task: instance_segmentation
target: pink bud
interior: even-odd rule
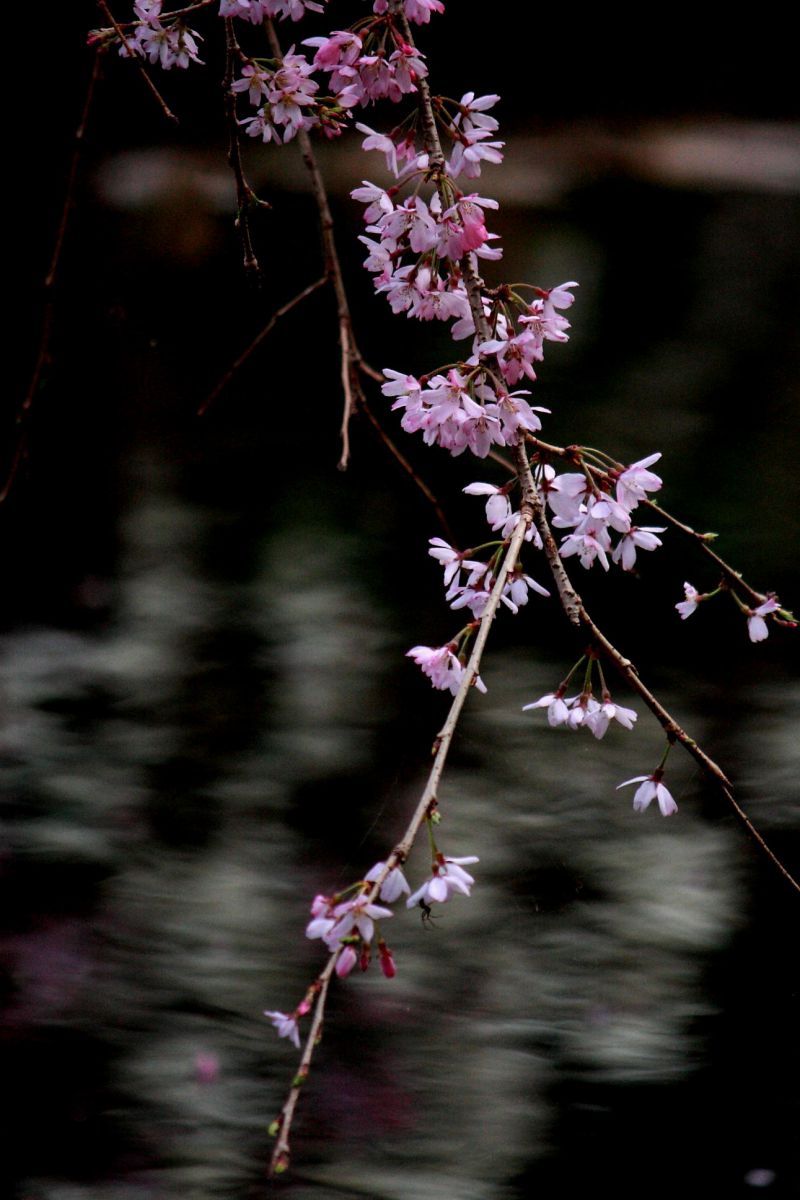
[[[337,961],[335,970],[337,975],[341,978],[346,977],[356,964],[357,956],[355,949],[349,945],[344,948]]]
[[[396,974],[396,966],[391,952],[385,942],[379,941],[379,947],[380,961],[382,972],[386,978],[393,978]]]

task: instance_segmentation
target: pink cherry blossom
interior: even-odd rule
[[[563,691],[560,690],[554,693],[549,693],[543,696],[536,701],[523,706],[522,712],[542,707],[547,708],[548,722],[552,728],[566,723],[569,717],[569,707],[563,696]]]
[[[659,767],[652,775],[634,777],[618,785],[617,789],[636,783],[640,784],[634,796],[633,807],[635,811],[640,812],[645,811],[653,799],[657,801],[661,814],[666,817],[678,811],[678,807],[673,797],[661,780],[663,776],[663,770]]]
[[[290,1015],[281,1012],[265,1010],[264,1015],[268,1017],[272,1022],[277,1032],[279,1037],[286,1037],[290,1039],[299,1050],[300,1046],[300,1036],[295,1013]]]
[[[408,657],[412,657],[432,683],[433,687],[439,690],[449,690],[455,697],[464,676],[465,668],[453,652],[452,645],[435,648],[419,645],[406,652]],[[476,677],[473,684],[478,691],[485,693],[487,689],[480,677]]]
[[[764,616],[779,610],[780,604],[775,596],[769,596],[763,603],[756,608],[747,610],[748,618],[748,633],[751,641],[756,643],[766,639],[769,631]]]
[[[619,541],[612,554],[612,560],[616,563],[620,563],[625,571],[631,571],[635,565],[637,549],[653,550],[662,545],[661,540],[654,535],[665,531],[666,527],[641,527],[633,526]]]
[[[657,452],[633,464],[621,472],[617,478],[616,490],[618,502],[630,512],[646,497],[646,493],[659,490],[662,485],[661,477],[646,469],[662,457],[661,453]]]
[[[401,894],[410,892],[410,888],[405,878],[403,871],[398,867],[394,867],[387,875],[380,888],[379,897],[387,903],[392,903],[399,898]],[[385,868],[385,862],[377,862],[364,877],[366,882],[374,882]]]
[[[475,856],[449,858],[439,855],[433,865],[431,877],[415,892],[408,899],[406,904],[409,909],[421,903],[428,904],[435,902],[444,903],[456,892],[468,896],[475,881],[469,873],[463,870],[464,866],[479,862],[479,858]]]
[[[683,621],[696,610],[698,604],[702,598],[695,587],[689,582],[684,582],[684,591],[685,599],[675,605],[675,606]]]
[[[612,721],[616,721],[626,729],[631,730],[634,723],[638,718],[638,714],[633,710],[614,703],[609,698],[600,704],[591,712],[587,713],[585,725],[596,738],[600,739],[604,736]]]

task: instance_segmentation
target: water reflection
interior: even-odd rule
[[[4,792],[12,798],[4,878],[19,918],[6,939],[11,987],[7,1024],[22,1052],[13,1085],[18,1100],[16,1153],[25,1197],[242,1196],[259,1193],[267,1147],[264,1127],[279,1105],[295,1059],[260,1014],[264,1006],[289,1008],[297,1001],[320,954],[301,937],[310,895],[344,882],[370,864],[360,805],[341,783],[340,772],[367,770],[388,711],[398,740],[407,735],[387,692],[386,614],[346,567],[354,549],[329,530],[266,534],[253,580],[220,588],[204,571],[199,550],[210,515],[171,496],[154,495],[127,520],[117,619],[105,633],[66,634],[31,628],[4,638]],[[682,1095],[708,1063],[708,1032],[721,1013],[708,973],[742,929],[749,871],[739,830],[702,821],[697,780],[684,764],[675,774],[681,819],[664,823],[655,811],[635,818],[614,785],[661,751],[656,733],[614,731],[597,757],[593,740],[546,729],[542,714],[521,713],[522,702],[551,688],[555,664],[531,661],[520,678],[520,655],[495,654],[485,674],[490,694],[474,701],[442,797],[441,843],[449,854],[480,853],[472,899],[455,898],[432,930],[411,913],[393,919],[390,940],[401,970],[391,984],[374,974],[336,988],[328,1032],[296,1131],[297,1173],[278,1188],[292,1197],[508,1197],[523,1193],[535,1165],[559,1153],[569,1112],[613,1113],[615,1096],[646,1085]],[[746,737],[752,779],[767,779],[765,822],[786,820],[788,769],[771,768],[774,747],[791,746],[795,716],[783,693],[765,686],[751,693]],[[241,689],[257,706],[230,740],[241,714],[212,668],[234,632],[250,650],[238,664]],[[349,849],[349,865],[330,853],[330,873],[308,856],[321,822]],[[392,796],[374,845],[412,804],[418,781],[410,778]],[[719,736],[712,716],[685,697],[671,696],[700,736]],[[49,1099],[42,1113],[29,1071],[37,1058]],[[412,860],[411,875],[426,872],[422,853]],[[328,781],[324,802],[307,787]],[[34,1145],[27,1134],[34,1120],[43,1133]],[[768,738],[754,734],[769,714]]]

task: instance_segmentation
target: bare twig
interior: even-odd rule
[[[417,473],[389,435],[385,431],[375,416],[366,400],[362,399],[360,408],[388,450],[422,493],[432,506],[448,539],[453,542],[453,534],[445,514],[438,500],[433,492]]]
[[[225,389],[261,343],[269,334],[281,318],[286,315],[309,296],[324,286],[328,283],[327,276],[322,276],[304,289],[276,311],[250,344],[235,361],[202,403],[198,410],[198,416],[202,416]]]
[[[311,181],[313,195],[318,209],[326,274],[333,286],[336,299],[341,361],[340,372],[344,397],[344,403],[341,430],[342,434],[342,451],[338,465],[341,470],[346,469],[349,459],[349,422],[362,395],[358,372],[362,360],[354,339],[350,310],[334,238],[334,224],[323,179],[316,160],[308,132],[300,127],[297,136],[303,159]],[[274,57],[282,61],[282,48],[271,20],[266,22],[267,35]]]
[[[148,88],[166,117],[175,123],[179,123],[177,116],[172,112],[141,61],[140,57],[133,48],[125,35],[124,31],[111,12],[106,0],[98,0],[98,5],[117,35],[142,76]]]
[[[260,269],[252,243],[249,222],[249,210],[254,194],[245,178],[242,164],[239,131],[236,116],[236,97],[232,87],[235,63],[241,52],[234,32],[232,18],[225,18],[226,62],[223,85],[225,111],[228,130],[228,161],[235,176],[237,199],[237,215],[236,224],[242,244],[244,269],[247,274],[256,279],[260,276]]]

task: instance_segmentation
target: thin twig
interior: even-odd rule
[[[453,534],[445,514],[435,495],[414,469],[391,438],[383,428],[375,416],[366,400],[362,399],[360,408],[386,447],[433,507],[448,540],[453,542]]]
[[[703,553],[713,561],[729,584],[743,592],[756,604],[762,603],[766,597],[746,582],[741,573],[734,568],[710,547],[709,540],[710,535],[699,532],[677,518],[653,500],[645,498],[640,503],[698,545]],[[609,472],[601,467],[584,462],[580,446],[561,447],[547,443],[532,435],[527,435],[527,443],[547,457],[560,459],[574,466],[580,465],[599,481],[607,480]],[[610,459],[613,470],[622,471],[626,470],[625,465]]]
[[[226,43],[226,62],[223,85],[225,112],[228,129],[228,161],[234,174],[237,197],[237,214],[236,225],[241,239],[243,254],[243,265],[246,273],[256,280],[260,277],[260,269],[252,243],[249,221],[249,208],[254,194],[245,178],[242,164],[238,125],[236,115],[236,97],[232,87],[235,61],[240,56],[240,48],[234,32],[232,18],[226,18],[224,22]]]
[[[279,320],[309,296],[327,284],[327,276],[322,276],[304,289],[273,313],[267,323],[243,352],[239,356],[202,403],[198,410],[198,416],[202,416],[231,381],[261,343],[267,337]]]
[[[659,722],[670,741],[679,743],[717,785],[746,829],[791,887],[800,894],[800,883],[790,872],[770,847],[734,795],[732,784],[722,769],[695,741],[642,681],[634,664],[619,651],[596,624],[586,608],[580,596],[569,581],[551,532],[540,496],[533,505],[534,521],[543,541],[545,554],[558,590],[562,605],[571,621],[584,627],[597,645],[604,652],[633,691],[638,694]],[[536,490],[529,464],[524,454],[523,477]],[[568,579],[566,595],[562,590],[564,576]]]
[[[316,160],[308,132],[301,127],[298,131],[297,137],[303,159],[311,181],[313,195],[318,209],[326,274],[333,286],[336,299],[341,361],[340,372],[344,396],[342,423],[342,451],[338,465],[341,470],[346,469],[349,459],[349,425],[361,392],[357,371],[362,360],[353,335],[351,315],[334,236],[334,224],[323,179]],[[272,21],[268,20],[265,25],[271,49],[275,58],[282,62],[282,49]]]
[[[288,1168],[290,1155],[290,1133],[295,1110],[303,1086],[307,1079],[313,1055],[321,1035],[329,984],[343,946],[339,946],[331,955],[328,962],[317,980],[318,991],[311,1024],[297,1072],[278,1119],[278,1129],[277,1140],[271,1157],[269,1171],[271,1176],[283,1173]]]
[[[129,42],[123,30],[112,14],[105,0],[98,0],[98,4],[128,53],[128,57],[134,62],[149,89],[167,118],[178,124],[178,117],[171,111],[163,97],[150,77],[139,56]]]
[[[405,861],[420,829],[428,816],[436,799],[455,731],[468,694],[478,676],[483,653],[508,575],[516,564],[522,544],[531,521],[531,510],[525,500],[521,508],[522,517],[513,532],[480,622],[474,645],[460,684],[443,725],[434,742],[435,751],[433,762],[416,808],[403,835],[386,860],[383,868],[366,894],[366,902],[371,903],[376,899],[385,880],[392,869]],[[315,1046],[319,1039],[328,985],[343,947],[339,946],[331,955],[317,982],[320,986],[310,1032],[306,1041],[298,1071],[278,1120],[279,1128],[278,1139],[271,1158],[270,1174],[286,1171],[289,1163],[290,1129],[300,1091],[308,1073]]]

